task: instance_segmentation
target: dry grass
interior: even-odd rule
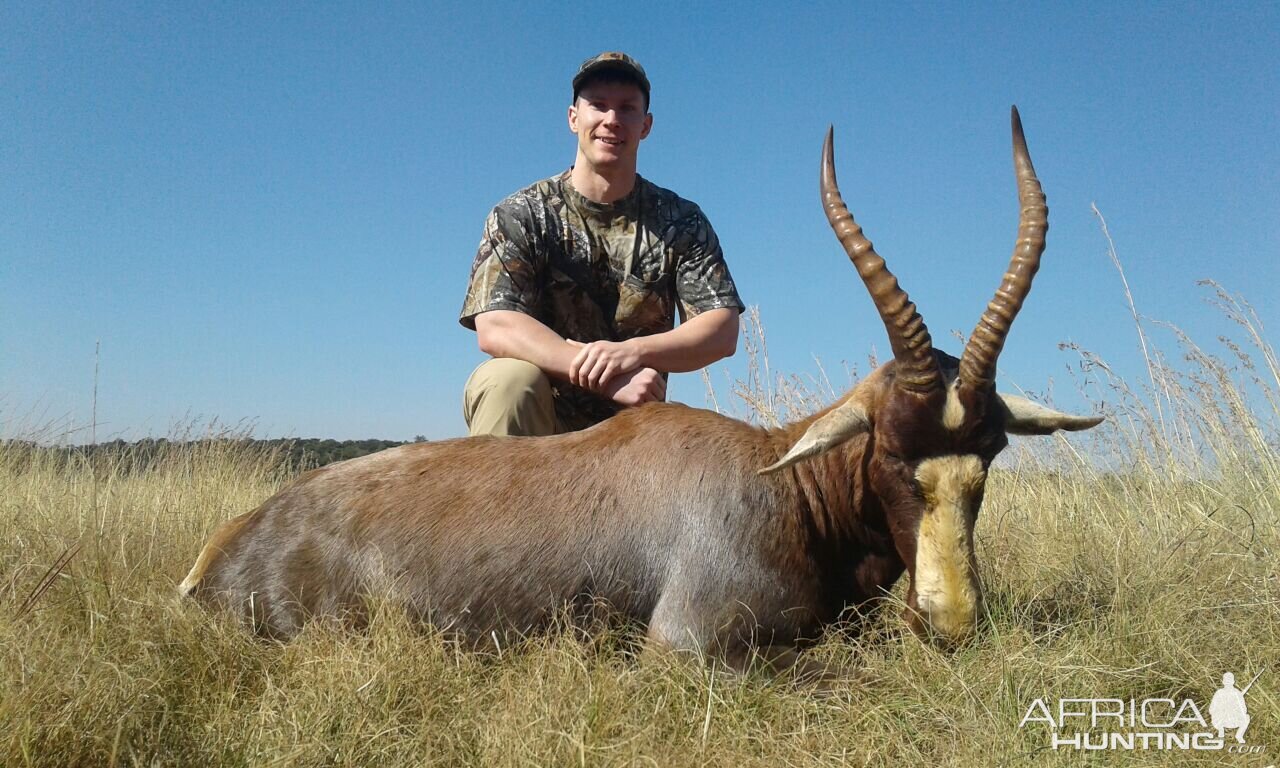
[[[125,454],[96,465],[58,463],[13,442],[0,449],[0,765],[25,765],[897,765],[1270,764],[1280,749],[1280,528],[1280,466],[1276,445],[1280,367],[1248,305],[1212,285],[1213,298],[1242,328],[1244,341],[1218,359],[1175,331],[1179,366],[1171,365],[1148,336],[1149,381],[1132,388],[1101,360],[1081,352],[1080,385],[1109,404],[1109,423],[1093,435],[1018,443],[993,475],[977,532],[989,616],[980,639],[953,653],[941,653],[902,633],[896,611],[885,612],[865,636],[835,633],[815,651],[864,672],[827,695],[764,678],[727,677],[722,670],[634,659],[617,633],[557,634],[485,655],[460,651],[387,611],[367,633],[349,634],[315,626],[285,646],[258,642],[228,622],[170,598],[214,524],[257,504],[288,480],[275,457],[233,441],[174,448],[140,467]],[[1205,710],[1224,670],[1243,681],[1267,668],[1247,697],[1253,720],[1248,743],[1267,745],[1264,755],[1050,751],[1043,726],[1017,727],[1031,700],[1040,696],[1191,697]],[[759,419],[783,418],[831,396],[824,372],[815,381],[775,380],[760,363],[738,398]],[[758,332],[750,353],[768,359]]]

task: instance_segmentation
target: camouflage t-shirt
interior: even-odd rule
[[[530,315],[563,337],[584,342],[601,340],[618,341],[672,330],[677,310],[682,320],[715,308],[744,309],[724,260],[716,234],[698,206],[640,177],[629,196],[608,205],[586,199],[573,187],[569,171],[520,190],[497,205],[488,217],[459,321],[474,331],[474,316],[489,310],[512,310]],[[615,414],[620,407],[610,400],[563,381],[552,380],[557,416],[566,429],[580,429]]]

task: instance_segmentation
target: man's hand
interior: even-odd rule
[[[638,370],[641,365],[641,356],[636,344],[631,340],[621,342],[597,341],[584,344],[570,339],[570,343],[580,348],[569,369],[569,382],[592,391],[608,393],[611,384],[617,376]]]
[[[639,350],[633,340],[620,342],[600,341],[585,343],[570,339],[565,340],[579,350],[569,369],[570,382],[603,395],[624,406],[635,406],[648,402],[660,402],[666,399],[666,381],[656,369],[641,366]]]
[[[603,392],[607,397],[624,406],[635,406],[648,402],[660,402],[665,400],[666,390],[666,381],[659,372],[651,368],[638,368],[632,371],[615,375]]]

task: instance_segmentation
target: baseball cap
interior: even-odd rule
[[[613,70],[630,75],[635,79],[644,96],[647,104],[650,98],[650,83],[642,66],[635,60],[625,53],[614,51],[606,51],[586,60],[582,63],[572,82],[575,100],[583,83],[591,76],[603,71]]]

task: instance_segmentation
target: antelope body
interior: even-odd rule
[[[180,588],[182,593],[239,612],[261,633],[287,639],[311,616],[337,616],[359,624],[369,594],[388,593],[416,618],[474,640],[539,629],[564,609],[601,605],[645,625],[652,645],[709,652],[739,666],[756,653],[788,664],[796,651],[849,609],[865,610],[886,593],[905,570],[910,576],[907,617],[911,626],[946,640],[962,639],[974,630],[981,598],[973,549],[973,528],[982,499],[986,468],[1007,443],[1006,434],[1039,434],[1092,427],[1102,419],[1070,416],[994,391],[995,361],[1038,267],[1047,228],[1047,208],[1013,110],[1014,154],[1022,211],[1015,252],[1004,280],[959,359],[934,350],[923,320],[846,209],[836,183],[830,131],[824,148],[821,187],[827,216],[881,313],[895,356],[828,409],[780,429],[757,428],[711,412],[670,403],[633,408],[582,432],[540,438],[469,438],[404,446],[316,470],[215,532]]]

